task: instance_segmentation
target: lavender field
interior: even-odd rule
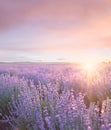
[[[1,64],[0,67],[0,130],[111,130],[111,63],[101,63],[96,66],[95,71],[88,71],[84,69],[81,64]]]

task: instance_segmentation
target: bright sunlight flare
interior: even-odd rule
[[[91,72],[95,71],[97,65],[92,63],[88,63],[83,65],[83,69],[86,71]]]

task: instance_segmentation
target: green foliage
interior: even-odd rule
[[[0,108],[2,112],[3,116],[4,115],[9,113],[8,108],[8,104],[11,100],[11,96],[8,92],[7,94],[7,90],[5,93],[5,90],[1,96],[0,94]]]

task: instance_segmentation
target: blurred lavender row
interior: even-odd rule
[[[111,64],[102,64],[102,63],[98,65],[97,69],[93,74],[89,74],[83,70],[79,64],[19,64],[1,64],[0,67],[0,124],[5,124],[3,123],[8,122],[9,126],[6,130],[111,130]]]

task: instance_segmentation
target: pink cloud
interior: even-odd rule
[[[22,0],[16,1],[2,1],[0,0],[0,22],[0,28],[2,29],[18,25],[19,24],[25,23],[27,21],[31,19],[40,19],[44,21],[55,22],[64,22],[75,23],[87,21],[88,19],[92,18],[92,19],[99,15],[103,15],[110,12],[111,2],[108,0],[95,0],[91,1],[83,0],[85,1],[77,0],[68,0],[70,1],[64,0],[53,0],[55,1],[49,0],[47,1],[43,0],[33,1],[35,0],[29,1],[20,1]]]
[[[11,0],[10,2],[8,1],[9,0],[5,1],[0,0],[0,30],[6,30],[12,27],[15,27],[21,24],[24,24],[29,21],[34,20],[40,20],[39,24],[37,25],[39,26],[45,30],[50,34],[50,33],[57,36],[57,44],[54,40],[50,39],[41,42],[45,43],[46,41],[46,44],[40,47],[36,44],[36,47],[33,43],[33,46],[25,47],[19,47],[17,50],[17,47],[13,48],[12,47],[8,48],[7,49],[19,51],[31,51],[50,52],[54,51],[57,52],[62,50],[63,51],[79,50],[84,49],[100,48],[111,47],[110,37],[111,35],[110,31],[111,29],[111,16],[110,12],[111,2],[110,0],[94,0],[90,1],[86,0],[47,0],[49,1],[43,0],[37,0],[27,1],[23,0],[15,1]],[[59,44],[61,36],[63,40],[66,37],[68,37],[67,42],[66,40],[63,44]],[[74,39],[76,38],[77,40]]]

